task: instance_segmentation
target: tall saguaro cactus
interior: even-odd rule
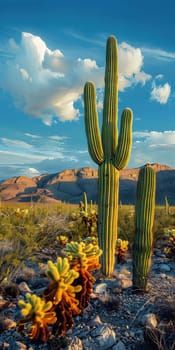
[[[133,286],[135,289],[139,289],[143,291],[147,291],[147,282],[148,274],[150,270],[152,259],[153,237],[153,229],[155,209],[155,202],[156,180],[156,176],[152,166],[146,165],[140,169],[137,187],[135,211],[135,235],[133,249]]]
[[[130,156],[132,141],[132,111],[128,108],[124,110],[122,114],[119,138],[118,137],[117,120],[118,122],[118,58],[116,38],[112,36],[107,39],[106,54],[105,87],[103,112],[102,133],[100,134],[96,101],[95,85],[91,82],[86,82],[84,89],[85,126],[89,152],[92,158],[98,165],[98,226],[98,233],[99,245],[103,252],[101,259],[102,268],[102,272],[107,276],[112,274],[114,270],[115,256],[115,251],[117,236],[118,212],[119,173],[119,170],[123,169],[127,164]]]

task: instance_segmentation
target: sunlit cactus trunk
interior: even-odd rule
[[[133,285],[134,289],[143,291],[147,291],[147,284],[148,276],[151,266],[152,260],[153,238],[153,230],[155,210],[155,202],[156,180],[156,176],[154,171],[152,167],[147,165],[140,169],[138,181],[137,186],[136,201],[135,210],[135,233],[133,249]]]
[[[86,83],[84,89],[85,123],[85,127],[88,143],[89,152],[93,160],[99,165],[98,176],[98,233],[99,245],[103,252],[101,259],[102,268],[102,272],[107,276],[112,274],[114,270],[115,258],[115,251],[117,236],[118,212],[119,173],[119,171],[127,165],[130,155],[132,143],[132,111],[128,108],[123,111],[121,121],[120,132],[118,141],[118,131],[117,127],[118,115],[118,61],[116,38],[112,36],[107,39],[106,56],[105,85],[103,113],[102,133],[100,133],[96,100],[96,94],[94,85],[91,81]]]
[[[113,164],[108,163],[104,162],[99,168],[99,182],[98,215],[99,245],[103,250],[102,261],[105,274],[110,274],[113,272],[113,268],[115,261],[115,251],[117,236],[118,214],[118,203],[119,181],[119,171],[115,168]]]

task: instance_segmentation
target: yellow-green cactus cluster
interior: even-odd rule
[[[117,248],[121,249],[123,251],[127,251],[128,249],[129,242],[127,240],[117,239]]]
[[[30,332],[29,336],[32,338],[37,338],[40,336],[42,340],[46,341],[48,336],[50,333],[47,325],[51,325],[55,323],[57,319],[55,311],[52,310],[53,305],[51,301],[46,302],[46,301],[42,299],[38,296],[34,294],[27,293],[26,295],[27,303],[23,300],[19,300],[18,304],[19,304],[23,318],[19,323],[19,327],[21,331],[24,327],[24,324],[31,322],[32,324],[30,327]]]
[[[68,243],[68,237],[64,235],[58,235],[60,236],[56,236],[58,237],[56,238],[59,243],[64,246],[65,245]]]
[[[55,309],[57,317],[57,321],[54,325],[53,329],[53,333],[59,335],[63,335],[72,327],[73,323],[73,315],[80,313],[79,302],[77,294],[81,292],[82,288],[81,284],[78,281],[79,276],[79,272],[72,269],[71,270],[68,258],[64,258],[58,257],[54,264],[50,259],[48,262],[48,268],[46,272],[47,276],[50,278],[51,282],[47,287],[44,292],[44,296],[46,300],[51,300]]]
[[[15,209],[15,215],[20,217],[24,217],[29,215],[29,209],[25,208],[27,209],[22,209],[18,207],[19,208]]]
[[[57,258],[56,262],[48,261],[48,267],[46,271],[46,274],[51,281],[49,285],[45,289],[43,293],[43,299],[35,295],[28,293],[26,295],[27,302],[20,300],[19,305],[21,309],[22,318],[19,322],[18,332],[24,332],[26,324],[30,324],[29,335],[32,339],[39,339],[47,342],[52,330],[53,335],[65,335],[68,329],[72,328],[73,322],[73,316],[79,314],[88,305],[92,291],[92,286],[94,279],[86,267],[88,266],[88,258],[93,259],[93,254],[97,255],[97,257],[94,255],[94,259],[97,258],[101,254],[101,250],[96,245],[80,242],[70,242],[68,251],[72,258],[80,257],[80,261],[82,261],[81,268],[71,267],[70,255],[64,258],[60,257]],[[51,331],[47,326],[52,325]]]
[[[50,278],[52,282],[56,282],[57,283],[57,287],[55,289],[54,293],[53,302],[54,304],[58,304],[61,300],[64,292],[66,292],[74,298],[75,297],[75,293],[80,292],[81,288],[81,286],[80,285],[76,286],[72,286],[73,281],[79,277],[79,273],[73,269],[70,269],[70,266],[68,258],[64,258],[58,257],[56,263],[53,263],[50,259],[48,262],[48,268],[46,272],[46,275]]]
[[[84,239],[82,240],[87,244],[92,243],[93,245],[98,246],[98,238],[95,236],[89,236]]]
[[[167,253],[170,257],[174,257],[175,259],[175,229],[169,229],[167,232],[167,234],[169,238],[169,245],[164,249],[165,253]]]
[[[102,253],[102,251],[99,247],[98,244],[94,245],[93,243],[89,243],[85,241],[79,242],[80,243],[76,242],[72,241],[73,242],[68,243],[65,248],[64,250],[70,261],[72,263],[73,261],[78,259],[81,268],[85,268],[88,269],[88,266],[92,258],[95,257],[95,259],[98,259]]]
[[[116,250],[117,258],[118,262],[122,262],[125,261],[125,256],[128,249],[129,243],[127,240],[117,239]]]

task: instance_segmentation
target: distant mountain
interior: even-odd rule
[[[97,183],[98,177],[98,170],[90,167],[83,168],[77,168],[70,170],[66,170],[53,174],[42,175],[31,178],[24,176],[10,178],[0,183],[0,197],[2,201],[21,202],[37,201],[51,203],[57,203],[59,200],[71,203],[79,203],[83,198],[83,192],[86,192],[89,201],[91,200],[97,203],[98,189]],[[150,164],[156,172],[157,181],[156,198],[156,204],[165,204],[165,196],[167,196],[170,204],[175,206],[175,169],[162,164]],[[125,169],[120,171],[120,183],[119,200],[124,204],[134,204],[135,202],[136,186],[140,167],[131,169]]]

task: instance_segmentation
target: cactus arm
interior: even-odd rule
[[[132,146],[132,122],[133,118],[131,109],[127,108],[122,113],[120,130],[119,137],[118,146],[115,153],[114,158],[114,163],[115,167],[119,170],[123,169],[127,164],[130,157],[131,150]]]
[[[118,131],[117,127],[118,111],[118,57],[117,52],[116,37],[110,36],[107,41],[106,52],[106,58],[105,81],[104,104],[103,113],[102,136],[103,147],[105,155],[105,160],[110,160],[113,153],[117,146],[118,142]]]
[[[103,151],[101,138],[99,126],[98,121],[98,116],[96,102],[96,94],[94,85],[92,82],[88,82],[85,84],[84,91],[84,98],[85,120],[85,129],[87,137],[88,145],[89,152],[94,162],[100,165],[103,161],[104,156]]]

